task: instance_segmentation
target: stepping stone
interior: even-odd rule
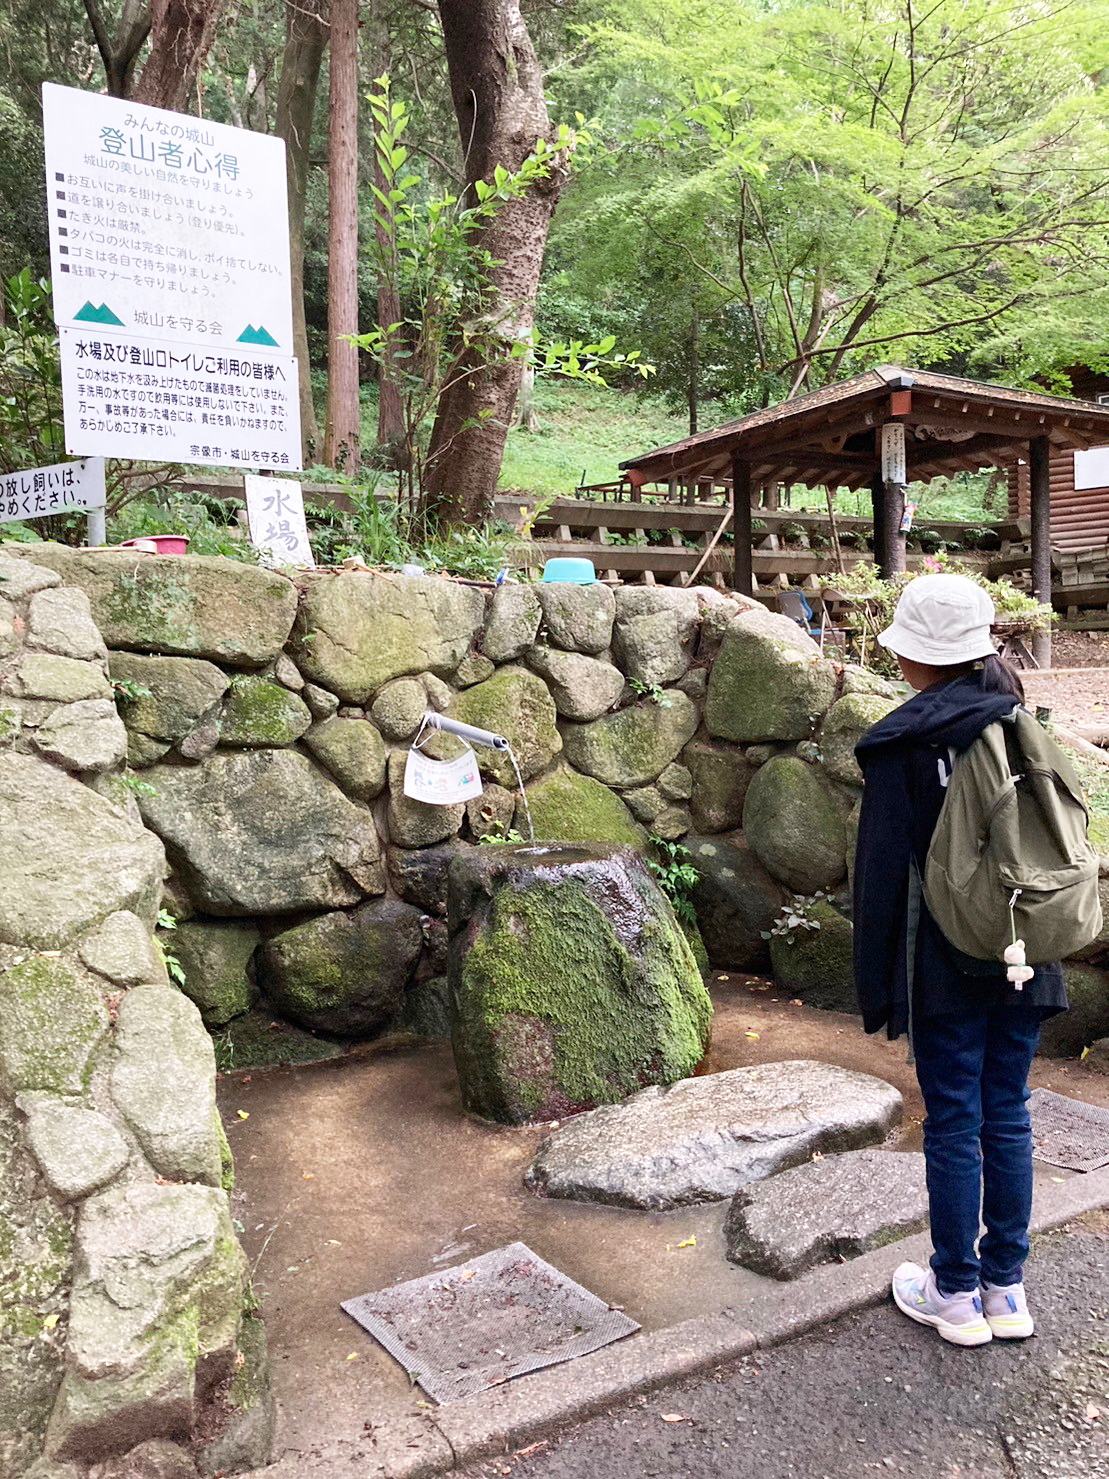
[[[797,1060],[736,1069],[713,1075],[682,1080],[667,1088],[650,1087],[619,1104],[581,1114],[543,1144],[526,1176],[527,1185],[542,1195],[642,1209],[662,1209],[726,1199],[744,1186],[809,1160],[815,1150],[826,1154],[880,1144],[902,1117],[902,1097],[892,1085],[872,1076],[813,1061]]]
[[[863,1150],[812,1161],[735,1192],[724,1227],[728,1260],[777,1279],[793,1279],[820,1263],[849,1259],[924,1228],[929,1218],[923,1154],[881,1150]]]

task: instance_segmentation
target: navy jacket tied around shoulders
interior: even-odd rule
[[[972,674],[923,691],[879,721],[861,739],[855,751],[865,779],[854,874],[854,969],[864,1026],[868,1033],[886,1027],[891,1040],[908,1029],[910,983],[906,948],[911,866],[922,874],[929,843],[943,804],[953,754],[965,750],[988,725],[1010,714],[1016,705],[1012,696],[982,691],[980,676]],[[1020,994],[1006,983],[1004,963],[976,961],[954,948],[941,933],[921,900],[912,982],[913,1020],[1003,1002],[1039,1006],[1047,1014],[1067,1007],[1060,965],[1041,965]]]

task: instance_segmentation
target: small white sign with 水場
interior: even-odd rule
[[[248,474],[243,477],[251,542],[259,552],[265,564],[275,567],[290,566],[315,568],[306,523],[301,486],[298,480]]]
[[[90,457],[36,469],[0,475],[0,523],[37,519],[78,509],[103,508],[106,502],[105,465],[103,457]]]

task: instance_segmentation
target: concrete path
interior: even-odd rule
[[[348,1474],[352,1463],[369,1473],[396,1476],[432,1473],[531,1442],[557,1424],[763,1345],[880,1298],[899,1253],[893,1248],[783,1285],[728,1264],[723,1257],[723,1204],[660,1215],[542,1200],[525,1191],[521,1178],[545,1130],[490,1127],[462,1115],[449,1048],[439,1045],[365,1054],[316,1067],[227,1075],[220,1082],[220,1100],[237,1164],[235,1207],[266,1314],[280,1415],[278,1462],[269,1479],[295,1473]],[[517,1239],[638,1321],[644,1332],[595,1355],[521,1379],[466,1403],[434,1408],[394,1361],[338,1308],[340,1300],[450,1265]],[[921,1106],[903,1046],[864,1036],[855,1020],[775,1000],[763,983],[730,978],[714,981],[717,1015],[708,1071],[797,1057],[818,1058],[885,1077],[905,1094],[906,1120],[898,1145],[919,1149]],[[1051,1222],[1109,1200],[1109,1171],[1084,1178],[1044,1170],[1039,1179]],[[1042,1063],[1033,1081],[1109,1106],[1109,1080],[1072,1065]]]

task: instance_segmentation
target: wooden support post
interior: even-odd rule
[[[899,530],[902,511],[899,501],[884,482],[878,470],[872,480],[871,491],[874,525],[874,554],[879,574],[885,580],[906,569],[905,539]]]
[[[734,588],[741,593],[749,596],[754,594],[752,544],[751,465],[737,456],[732,460],[732,480],[734,549],[735,553]]]
[[[1037,436],[1030,441],[1031,561],[1032,591],[1036,600],[1050,606],[1052,598],[1050,511],[1050,442],[1048,436]],[[1035,632],[1033,639],[1033,657],[1041,668],[1051,667],[1051,632]]]

